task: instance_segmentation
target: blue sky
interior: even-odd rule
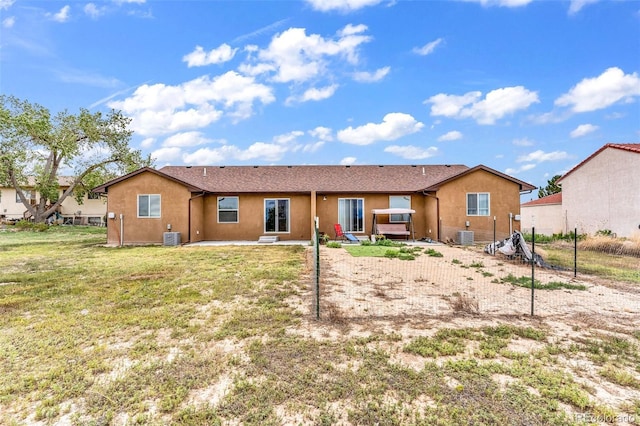
[[[333,0],[283,1],[56,1],[0,0],[0,86],[2,93],[39,103],[54,112],[66,109],[74,113],[84,107],[96,112],[117,108],[132,118],[132,146],[153,155],[157,165],[374,164],[483,164],[541,187],[554,175],[564,173],[606,143],[640,142],[640,1],[575,0],[571,1],[491,0],[443,1]]]

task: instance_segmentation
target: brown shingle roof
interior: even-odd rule
[[[361,192],[374,193],[415,192],[468,170],[466,165],[431,165],[337,166],[305,166],[168,166],[161,168],[160,172],[198,187],[208,192],[223,193],[270,192],[309,192],[313,190],[321,193],[342,192],[352,193]]]
[[[527,202],[522,204],[522,206],[549,205],[554,204],[562,204],[562,192],[553,194],[534,200]]]
[[[408,193],[436,189],[441,184],[479,169],[493,173],[520,185],[520,190],[533,190],[534,186],[484,166],[469,167],[462,165],[401,165],[361,166],[304,166],[167,166],[157,170],[150,168],[143,168],[94,188],[94,192],[107,192],[108,187],[143,172],[151,172],[178,182],[186,186],[193,192],[229,193],[307,193],[314,191],[321,193]]]

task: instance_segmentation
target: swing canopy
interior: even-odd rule
[[[401,208],[390,208],[386,209],[372,209],[373,220],[372,221],[372,234],[377,234],[378,222],[378,216],[383,215],[408,215],[409,231],[414,242],[415,240],[415,235],[413,221],[413,214],[415,214],[415,210],[411,209]]]

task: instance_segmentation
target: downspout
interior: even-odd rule
[[[440,204],[439,199],[437,196],[426,193],[423,189],[422,194],[425,196],[435,198],[436,202],[436,218],[437,222],[436,233],[436,241],[440,241],[440,236],[441,232],[440,225],[441,227],[440,214]]]
[[[120,219],[120,247],[123,247],[124,239],[124,227],[123,220],[124,216],[122,213],[119,215]]]
[[[200,194],[190,198],[189,200],[188,207],[188,232],[187,239],[188,243],[191,243],[191,213],[192,209],[191,208],[191,201],[197,198],[202,197],[206,194],[205,193],[204,191]],[[206,170],[205,168],[205,172],[206,174]]]
[[[513,213],[509,213],[509,235],[512,235],[514,231],[513,230],[513,221],[514,215]],[[529,194],[533,192],[533,190],[529,190],[527,191],[520,191],[520,196],[522,195]],[[522,218],[522,213],[519,205],[518,208],[518,213]],[[520,223],[520,231],[522,231],[522,227]]]

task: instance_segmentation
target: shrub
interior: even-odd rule
[[[341,242],[331,241],[326,244],[326,247],[331,248],[341,248],[342,246]]]
[[[36,223],[25,220],[20,220],[15,224],[15,228],[20,230],[27,231],[39,232],[43,232],[49,229],[49,225],[45,223]]]

